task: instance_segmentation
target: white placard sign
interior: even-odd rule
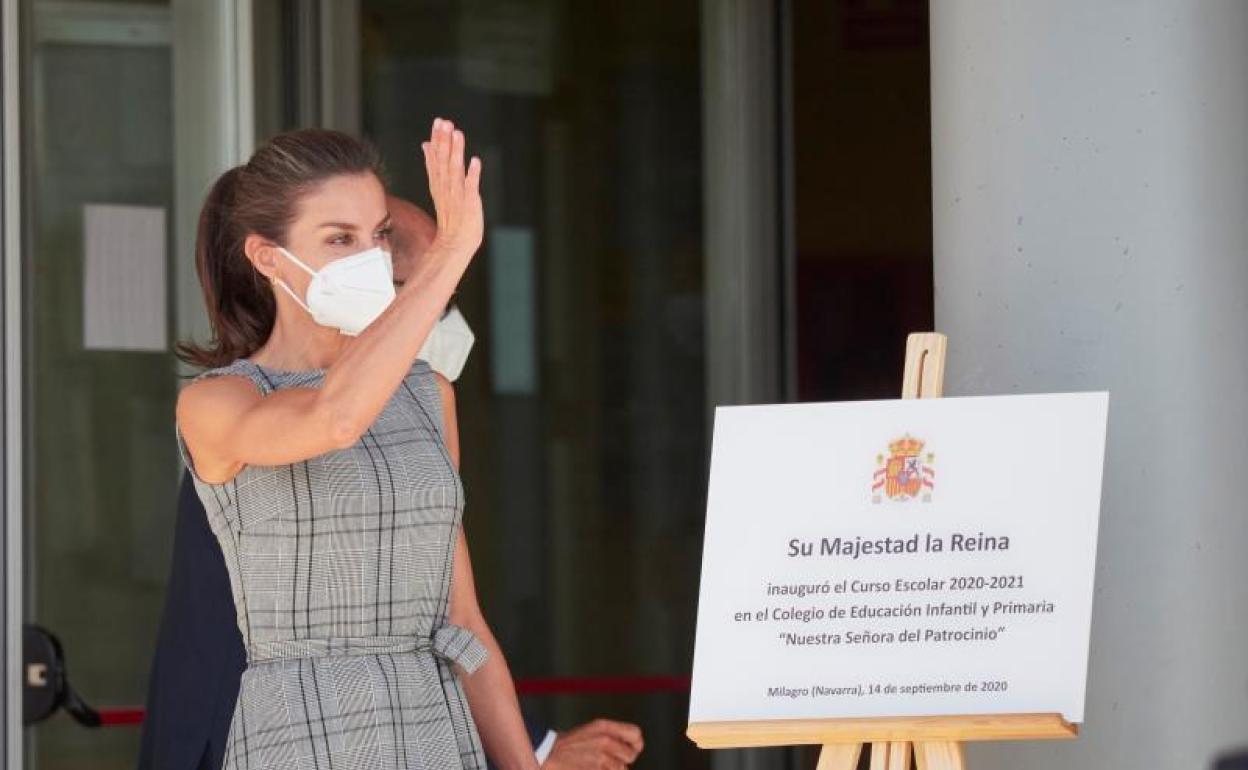
[[[1082,722],[1108,402],[1106,393],[724,407],[716,411],[689,722],[1058,712],[1071,722]]]

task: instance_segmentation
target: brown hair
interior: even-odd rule
[[[346,174],[372,173],[382,180],[383,172],[379,155],[370,144],[338,131],[314,129],[288,132],[275,137],[255,152],[247,163],[224,172],[211,187],[199,216],[195,255],[197,269],[213,334],[211,342],[203,347],[191,341],[178,342],[177,354],[185,362],[205,368],[222,366],[256,351],[270,336],[277,312],[272,288],[243,252],[245,239],[252,232],[282,244],[297,213],[299,200],[329,178]]]

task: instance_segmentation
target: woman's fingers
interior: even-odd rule
[[[482,163],[479,157],[472,157],[465,165],[466,138],[463,132],[455,128],[453,122],[439,118],[433,122],[429,141],[421,144],[440,237],[474,251],[480,245],[483,213],[479,189]]]
[[[434,170],[430,142],[422,142],[421,149],[428,178],[429,178],[432,193],[432,184],[434,180]]]
[[[423,142],[421,148],[423,152],[430,193],[435,206],[434,214],[437,222],[442,223],[445,218],[444,206],[442,202],[445,196],[443,191],[444,187],[443,176],[438,169],[433,142]]]
[[[450,121],[438,118],[434,120],[430,138],[429,161],[427,168],[427,172],[429,176],[430,190],[437,208],[442,210],[437,212],[440,219],[445,217],[445,204],[447,200],[450,184],[447,172],[447,165],[449,154]]]
[[[474,155],[469,162],[466,180],[466,189],[474,195],[479,194],[480,180],[482,165],[480,158]]]
[[[453,129],[453,124],[449,121],[445,120],[441,120],[439,124],[434,142],[435,146],[435,153],[439,170],[443,179],[449,163],[450,153],[450,140]]]
[[[452,127],[448,132],[446,138],[446,153],[444,171],[448,194],[451,201],[457,203],[461,196],[462,190],[462,170],[457,170],[455,164],[455,151],[456,135],[461,133]]]
[[[464,150],[465,140],[463,132],[459,130],[455,130],[452,135],[452,141],[450,162],[451,178],[454,181],[462,181],[465,172],[464,163]]]
[[[441,191],[448,204],[455,206],[462,198],[465,186],[466,172],[464,164],[464,150],[466,142],[463,132],[455,128],[452,121],[439,119],[437,126],[435,144],[435,158],[436,174],[440,181]]]
[[[432,125],[429,139],[427,143],[429,164],[428,170],[431,185],[440,184],[442,177],[438,163],[438,146],[442,135],[441,125],[443,121],[439,118],[435,118]]]
[[[439,118],[434,120],[429,141],[421,146],[426,153],[426,168],[432,180],[436,178],[453,186],[456,182],[464,182],[468,179],[464,161],[465,157],[466,139],[463,132],[455,128],[452,121]]]

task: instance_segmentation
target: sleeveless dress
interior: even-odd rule
[[[431,368],[418,359],[370,429],[355,445],[285,466],[248,466],[224,485],[205,482],[197,476],[179,429],[175,429],[177,443],[224,555],[247,659],[227,741],[223,768],[234,770],[485,770],[484,754],[454,663],[470,674],[486,660],[486,650],[469,630],[447,623],[453,556],[463,508],[463,489],[442,435],[441,401]],[[325,370],[285,371],[242,360],[201,373],[198,378],[231,375],[247,377],[264,395],[285,387],[319,387]]]

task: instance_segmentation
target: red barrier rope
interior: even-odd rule
[[[146,711],[142,708],[130,707],[98,708],[101,727],[108,726],[133,725],[142,723]]]
[[[521,679],[516,681],[517,692],[522,695],[623,694],[627,693],[688,692],[692,680],[687,676],[621,676],[619,677],[556,677]]]
[[[553,677],[518,679],[515,683],[518,694],[547,696],[562,695],[617,694],[687,693],[692,679],[687,676],[605,676],[601,677]],[[142,723],[145,713],[142,707],[127,707],[98,708],[102,726],[115,726],[134,725]]]

